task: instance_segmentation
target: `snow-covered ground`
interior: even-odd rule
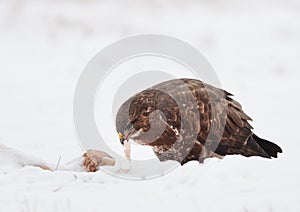
[[[88,1],[59,1],[9,0],[0,2],[0,97],[1,101],[0,120],[0,143],[26,152],[55,165],[61,155],[63,163],[79,156],[82,152],[76,138],[73,125],[72,112],[73,95],[80,73],[91,57],[104,47],[115,41],[125,37],[142,33],[156,33],[169,35],[186,41],[200,50],[212,64],[224,88],[235,94],[235,98],[243,104],[245,110],[254,120],[253,124],[255,133],[280,145],[284,152],[278,159],[245,158],[238,156],[227,157],[223,160],[210,160],[201,166],[193,162],[177,169],[163,177],[144,181],[128,181],[110,176],[103,172],[91,173],[55,172],[45,171],[35,167],[18,168],[0,165],[0,211],[164,211],[300,211],[300,173],[298,159],[300,152],[298,125],[300,102],[299,73],[300,61],[300,2],[296,0],[256,0],[252,1],[224,0],[152,1],[148,0]]]

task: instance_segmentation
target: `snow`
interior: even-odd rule
[[[54,169],[55,167],[51,165],[50,165],[46,162],[34,157],[34,156],[24,153],[18,150],[7,147],[3,145],[0,145],[0,167],[11,167],[20,168],[28,165],[33,166],[38,166],[38,167],[42,166],[47,167],[51,169]]]
[[[143,181],[130,181],[113,177],[102,171],[95,173],[83,173],[62,171],[52,172],[35,167],[18,167],[13,160],[4,160],[4,155],[0,163],[0,211],[169,211],[300,211],[300,172],[298,167],[299,143],[297,135],[300,103],[299,98],[300,36],[300,2],[295,0],[229,1],[219,0],[207,1],[151,0],[99,1],[53,1],[16,0],[12,1],[0,1],[0,96],[1,100],[0,121],[0,143],[19,150],[54,165],[61,155],[63,164],[82,154],[74,132],[72,116],[72,104],[75,87],[82,70],[87,63],[99,50],[113,42],[125,37],[142,33],[156,33],[169,35],[186,41],[200,50],[214,67],[224,88],[233,94],[252,118],[255,133],[280,145],[284,152],[278,159],[246,158],[239,156],[229,156],[222,160],[212,159],[199,166],[195,161],[178,168],[162,177]]]

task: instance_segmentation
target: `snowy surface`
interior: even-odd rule
[[[284,152],[278,159],[245,158],[238,156],[227,157],[223,160],[210,160],[200,166],[195,161],[177,169],[163,177],[145,181],[129,181],[113,177],[101,171],[96,173],[50,172],[34,167],[19,168],[2,162],[0,169],[0,211],[153,211],[281,211],[300,211],[300,185],[298,124],[300,103],[299,97],[300,37],[300,2],[295,0],[269,0],[239,1],[235,0],[171,1],[146,0],[104,1],[33,1],[9,0],[0,2],[0,96],[1,100],[0,121],[0,143],[23,151],[52,164],[56,164],[61,155],[63,163],[79,156],[82,152],[75,136],[72,117],[72,100],[77,81],[83,68],[93,55],[112,42],[125,37],[142,33],[157,33],[169,35],[185,40],[200,50],[214,67],[224,88],[233,93],[243,105],[245,110],[254,120],[253,125],[256,133],[262,137],[274,141],[282,147]]]

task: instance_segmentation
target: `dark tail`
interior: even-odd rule
[[[247,157],[254,156],[259,156],[267,158],[273,158],[271,157],[277,158],[277,154],[280,153],[282,153],[282,149],[277,145],[271,142],[260,138],[254,134],[248,138],[246,145],[245,145],[241,150],[240,154]]]
[[[225,156],[225,155],[240,154],[246,157],[257,156],[263,157],[266,158],[273,158],[271,157],[277,158],[277,153],[282,153],[282,149],[277,145],[269,141],[260,138],[254,134],[252,134],[248,139],[246,144],[241,148],[234,148],[226,146],[219,145],[215,152],[220,155]]]
[[[277,154],[280,153],[282,153],[282,149],[277,145],[271,142],[264,139],[259,138],[259,137],[254,134],[253,133],[252,138],[264,151],[266,153],[271,157],[277,158]]]

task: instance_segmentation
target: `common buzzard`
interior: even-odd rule
[[[221,158],[226,155],[239,154],[247,157],[256,156],[267,158],[277,157],[277,153],[281,153],[282,149],[277,145],[269,141],[260,138],[252,132],[252,126],[247,122],[252,120],[249,116],[245,114],[240,104],[236,101],[232,99],[232,94],[198,80],[197,79],[176,79],[163,82],[138,93],[122,104],[117,114],[116,121],[116,128],[119,135],[120,141],[123,145],[130,139],[141,145],[150,145],[160,161],[175,160],[179,162],[183,165],[189,161],[194,160],[201,162],[210,157],[217,157]]]

